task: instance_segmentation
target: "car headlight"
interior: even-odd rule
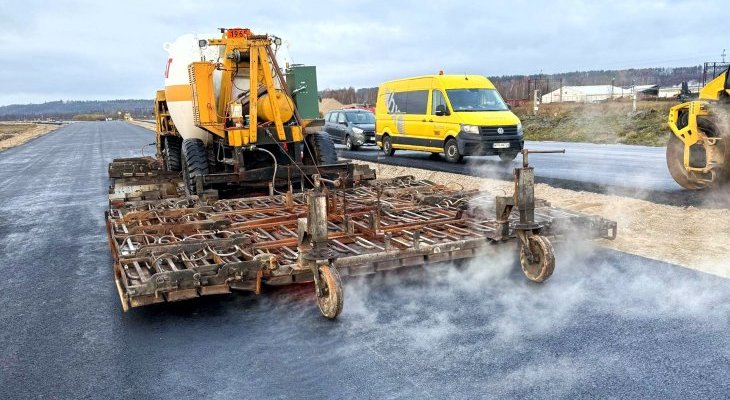
[[[353,133],[359,135],[363,133],[365,131],[362,129],[357,127],[353,127],[352,130]]]
[[[474,125],[461,125],[461,130],[464,132],[474,134],[479,134],[479,127]]]
[[[523,127],[521,123],[518,123],[517,126],[517,134],[519,135],[523,135]]]

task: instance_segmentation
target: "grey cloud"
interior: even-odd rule
[[[6,66],[0,82],[5,91],[0,100],[4,104],[58,99],[58,92],[67,98],[151,97],[153,88],[161,86],[165,58],[161,45],[186,32],[214,32],[221,26],[248,26],[259,32],[278,34],[290,43],[289,53],[295,62],[317,65],[320,87],[374,86],[387,79],[439,71],[493,75],[652,66],[694,65],[718,57],[726,38],[722,13],[711,12],[722,8],[720,2],[618,1],[605,4],[585,1],[531,2],[478,2],[456,1],[444,3],[358,1],[325,3],[308,1],[250,4],[235,1],[105,2],[79,1],[54,2],[20,1],[0,4],[3,21],[0,61]]]

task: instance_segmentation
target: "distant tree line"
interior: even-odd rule
[[[655,84],[661,86],[674,86],[686,81],[702,81],[703,66],[693,66],[691,67],[628,69],[620,70],[608,70],[580,71],[556,74],[535,75],[531,76],[519,75],[489,77],[504,97],[510,99],[526,99],[530,97],[530,91],[536,88],[546,93],[563,85],[611,85],[625,87],[637,85]],[[353,87],[337,89],[326,89],[319,92],[321,98],[333,98],[344,104],[361,103],[374,104],[377,96],[377,87],[355,89]]]
[[[621,70],[602,70],[531,76],[520,75],[489,77],[506,99],[529,99],[530,92],[536,88],[546,93],[563,85],[589,85],[612,84],[616,86],[625,87],[633,85],[656,84],[662,86],[677,85],[685,81],[701,81],[703,70],[702,66],[690,67],[629,69]],[[133,99],[129,100],[84,101],[55,101],[38,104],[31,104],[0,106],[0,120],[60,119],[70,119],[78,115],[97,114],[115,118],[126,113],[137,119],[153,119],[153,99]],[[349,87],[347,88],[321,90],[319,94],[321,98],[333,98],[344,104],[362,104],[375,105],[378,87],[360,88]]]
[[[344,105],[355,104],[363,104],[374,105],[377,97],[377,87],[356,89],[352,87],[347,88],[337,89],[327,89],[319,92],[320,98],[333,98],[335,99]]]
[[[141,99],[126,100],[86,101],[55,101],[38,104],[23,104],[0,106],[0,120],[18,120],[47,119],[71,119],[75,116],[82,115],[102,115],[108,117],[117,118],[129,112],[134,118],[141,119],[153,118],[153,100]]]

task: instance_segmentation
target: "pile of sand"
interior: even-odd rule
[[[545,184],[536,184],[536,195],[559,207],[579,212],[597,215],[618,222],[618,236],[614,241],[606,240],[599,241],[603,246],[644,257],[679,265],[724,277],[730,278],[730,213],[729,209],[705,209],[690,207],[686,208],[657,204],[648,201],[618,196],[581,192],[555,188]],[[356,163],[367,164],[376,169],[378,177],[385,178],[408,175],[445,184],[452,182],[457,183],[467,189],[478,189],[496,193],[513,193],[513,182],[405,167],[355,161]]]
[[[332,110],[339,109],[343,108],[343,104],[333,98],[323,98],[319,104],[319,110],[322,115]]]

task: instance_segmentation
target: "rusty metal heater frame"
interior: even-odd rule
[[[114,275],[123,309],[244,290],[260,294],[263,285],[283,285],[313,281],[320,309],[327,318],[334,318],[342,311],[343,297],[340,276],[365,275],[398,268],[467,259],[495,252],[498,244],[521,243],[520,258],[527,278],[539,282],[549,277],[555,264],[551,246],[544,249],[529,238],[561,237],[578,230],[583,238],[615,238],[616,222],[551,207],[548,203],[533,198],[534,174],[527,164],[515,171],[515,195],[496,197],[479,191],[458,191],[432,182],[406,177],[384,180],[364,179],[343,189],[343,181],[314,176],[315,186],[301,193],[290,192],[245,198],[218,199],[214,196],[180,197],[180,177],[163,171],[154,158],[119,159],[110,164],[110,207],[106,214],[106,225],[114,266]],[[361,169],[360,176],[374,177],[374,172]]]

